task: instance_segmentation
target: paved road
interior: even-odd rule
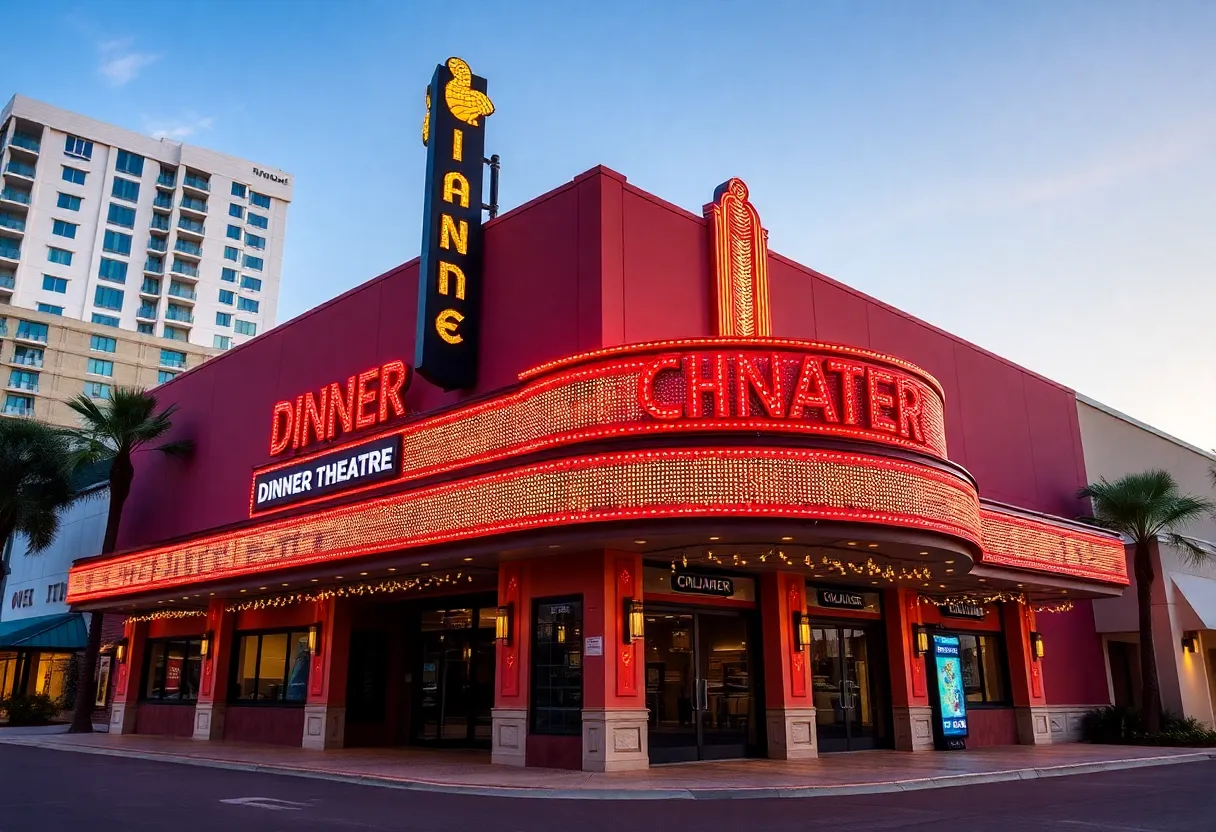
[[[842,829],[852,832],[887,830],[994,832],[1057,830],[1061,832],[1200,832],[1216,828],[1216,761],[1032,781],[961,787],[899,794],[830,798],[715,801],[589,801],[510,799],[415,792],[13,746],[0,746],[0,832],[38,832],[72,828],[97,832],[120,830],[259,832],[333,830],[399,830],[436,832],[681,832]]]

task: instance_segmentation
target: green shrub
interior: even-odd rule
[[[1117,744],[1130,742],[1130,736],[1137,730],[1139,723],[1139,714],[1135,709],[1117,706],[1106,706],[1091,710],[1084,716],[1082,724],[1082,741],[1094,743]]]
[[[61,703],[44,694],[14,696],[4,700],[0,700],[0,711],[7,713],[9,726],[29,726],[49,724],[61,711]]]
[[[1216,747],[1216,731],[1207,729],[1205,724],[1192,717],[1182,717],[1168,712],[1163,715],[1161,731],[1155,734],[1146,734],[1140,730],[1140,716],[1137,710],[1124,707],[1108,706],[1093,709],[1084,716],[1082,727],[1082,739],[1087,742],[1107,744],[1119,744],[1176,747]]]

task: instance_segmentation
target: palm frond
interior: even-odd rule
[[[1209,547],[1200,544],[1180,534],[1172,533],[1165,536],[1168,542],[1180,551],[1184,563],[1193,568],[1202,568],[1216,563],[1216,552]]]
[[[1127,475],[1113,481],[1102,478],[1079,490],[1078,497],[1092,501],[1093,523],[1126,535],[1136,542],[1147,543],[1164,535],[1177,534],[1190,523],[1209,513],[1216,512],[1216,503],[1206,498],[1181,493],[1174,477],[1165,470],[1151,470]]]

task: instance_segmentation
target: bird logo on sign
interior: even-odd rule
[[[467,63],[458,57],[448,58],[446,64],[453,77],[445,86],[444,97],[450,111],[457,119],[471,126],[479,126],[478,119],[483,116],[489,116],[495,112],[495,108],[490,98],[485,93],[472,89],[472,72]],[[422,127],[422,142],[424,146],[428,145],[430,128],[431,91],[428,85],[425,95],[425,104],[426,110]]]

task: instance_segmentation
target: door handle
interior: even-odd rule
[[[698,710],[704,711],[708,710],[708,681],[705,679],[697,679],[696,682],[697,697],[698,701],[696,706]]]

